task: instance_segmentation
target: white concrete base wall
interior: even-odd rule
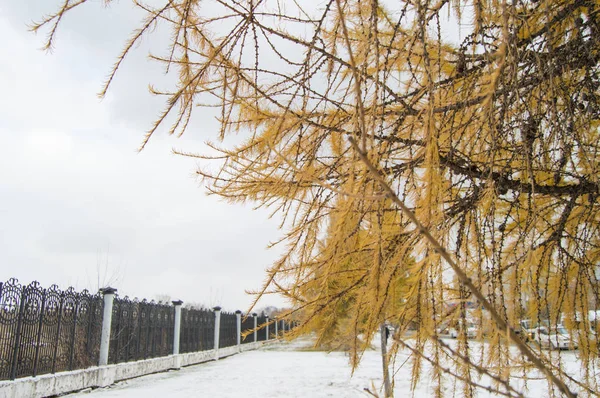
[[[32,397],[39,398],[71,392],[93,387],[104,387],[119,381],[155,373],[210,361],[216,358],[224,358],[245,351],[259,348],[263,342],[243,344],[238,350],[238,346],[220,348],[217,353],[213,350],[181,354],[104,366],[53,374],[48,374],[35,377],[27,377],[9,381],[0,381],[0,398],[15,398]]]

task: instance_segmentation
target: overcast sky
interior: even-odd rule
[[[108,281],[124,295],[151,298],[159,295],[211,305],[222,305],[226,310],[246,309],[252,299],[243,290],[258,288],[265,277],[264,269],[280,254],[278,250],[267,250],[266,245],[279,237],[278,220],[269,220],[267,211],[254,211],[251,206],[232,205],[207,195],[194,176],[197,162],[170,154],[172,147],[203,151],[203,141],[215,137],[217,125],[212,114],[198,114],[192,127],[182,138],[169,137],[163,130],[141,154],[136,152],[145,132],[163,106],[163,100],[148,95],[148,82],[167,82],[159,66],[148,62],[146,57],[150,48],[162,49],[159,32],[140,46],[120,71],[107,97],[101,101],[96,95],[130,32],[141,19],[128,1],[115,2],[108,10],[95,1],[70,15],[59,31],[52,54],[41,51],[45,32],[35,35],[27,30],[27,24],[54,10],[61,0],[0,0],[0,214],[0,280],[16,277],[24,284],[38,279],[45,287],[56,282],[59,286],[94,289]],[[283,299],[270,295],[261,305],[284,305]]]

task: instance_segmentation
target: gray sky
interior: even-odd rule
[[[99,282],[111,281],[121,294],[150,298],[162,293],[178,299],[222,306],[227,310],[246,309],[252,299],[243,290],[258,288],[265,277],[264,269],[278,256],[279,250],[266,250],[266,246],[280,235],[277,220],[268,220],[268,211],[253,211],[251,206],[232,205],[208,196],[194,177],[195,161],[171,155],[171,147],[203,151],[202,142],[215,137],[218,125],[211,114],[198,114],[189,131],[182,138],[168,137],[163,129],[142,153],[135,152],[144,134],[163,106],[163,100],[147,94],[148,83],[167,82],[159,66],[148,62],[146,57],[150,48],[162,49],[159,32],[143,43],[120,71],[107,97],[101,102],[96,95],[130,32],[140,18],[127,1],[117,2],[105,11],[98,0],[69,16],[59,31],[52,55],[39,50],[45,36],[28,32],[26,24],[53,10],[61,2],[50,0],[0,0],[0,89],[0,281],[16,276],[23,284],[37,279],[44,285],[96,289]],[[284,305],[283,299],[269,295],[260,305]]]

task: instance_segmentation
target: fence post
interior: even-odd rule
[[[217,306],[216,305],[213,309],[215,314],[215,319],[214,340],[214,348],[215,360],[219,360],[219,356],[218,352],[219,350],[220,328],[220,321],[221,307]]]
[[[268,341],[269,339],[269,318],[270,317],[266,316],[266,333],[265,337],[266,336],[265,340]]]
[[[275,339],[278,339],[278,325],[279,321],[276,316],[275,319],[275,323],[274,321],[275,327]]]
[[[257,321],[257,315],[256,313],[252,313],[252,315],[254,319],[254,341],[256,344],[257,340]]]
[[[114,297],[117,289],[109,287],[100,289],[100,291],[103,295],[104,304],[102,325],[99,360],[99,366],[104,366],[108,364],[110,337]]]
[[[235,311],[236,317],[237,340],[237,347],[238,353],[241,352],[241,312],[242,311],[239,310]]]
[[[181,321],[181,307],[184,301],[178,300],[172,302],[175,310],[174,327],[173,355],[179,354],[180,348],[180,343]]]
[[[173,346],[174,364],[174,369],[181,369],[181,360],[178,354],[180,353],[180,346],[181,324],[181,310],[183,302],[182,300],[176,300],[171,302],[174,306],[175,313],[174,322]]]

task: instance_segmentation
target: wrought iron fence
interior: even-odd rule
[[[223,348],[226,347],[233,346],[237,344],[237,317],[235,313],[221,312],[220,317],[219,347]]]
[[[0,284],[0,380],[85,368],[99,364],[100,338],[103,320],[104,300],[102,294],[92,294],[85,290],[78,293],[72,288],[62,291],[55,285],[45,290],[37,281],[23,286],[15,278]],[[173,305],[115,296],[113,302],[110,342],[108,349],[109,364],[166,356],[173,353],[175,309]],[[181,310],[180,353],[210,350],[215,347],[215,312],[205,309],[183,309]],[[237,345],[237,318],[235,313],[220,312],[219,346],[223,348]],[[241,343],[254,342],[254,317],[249,316],[241,320]],[[267,336],[266,316],[259,316],[257,320],[257,341],[264,341],[275,336],[275,324],[269,325],[269,336]]]
[[[115,295],[113,306],[113,310],[109,356],[109,363],[117,363],[164,356],[172,354],[173,348],[173,339],[174,307],[170,305],[143,300],[139,302],[137,298],[131,300],[126,296],[122,298]]]
[[[286,329],[289,327],[287,322],[285,320],[281,320],[280,323],[279,330],[279,334],[282,335],[285,333]]]
[[[242,344],[254,342],[254,336],[253,332],[254,326],[254,317],[250,315],[246,317],[242,316],[241,333],[241,342]]]
[[[62,292],[55,284],[47,289],[41,287],[37,281],[27,285],[22,285],[15,279],[11,279],[4,283],[0,283],[0,380],[31,376],[89,367],[98,364],[103,304],[102,298],[99,294],[93,295],[86,290],[79,293],[70,288]]]
[[[266,326],[267,318],[266,316],[258,316],[257,322],[258,328],[258,333],[257,340],[260,341],[266,341],[267,339],[267,330]]]
[[[278,337],[279,331],[279,326],[280,322],[278,320],[274,319],[272,320],[270,320],[269,329],[269,339],[275,339]]]
[[[215,315],[212,311],[205,309],[188,309],[182,308],[180,347],[180,352],[183,353],[214,349],[214,344]]]
[[[283,334],[283,330],[284,320],[278,319],[276,319],[270,328],[270,332],[271,338],[277,338]]]

